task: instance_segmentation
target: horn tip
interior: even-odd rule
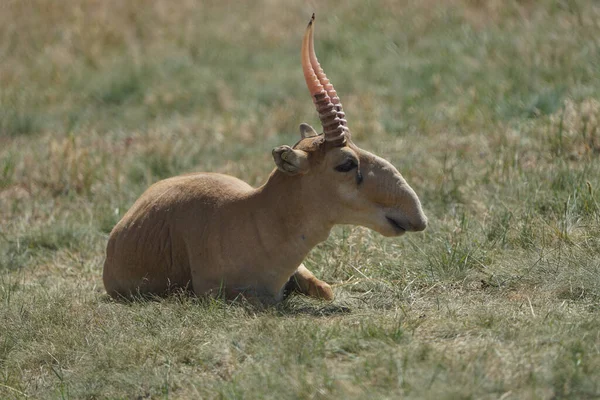
[[[308,24],[309,28],[312,25],[315,19],[315,13],[313,12],[310,20]]]

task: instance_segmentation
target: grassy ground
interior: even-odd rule
[[[0,398],[469,398],[510,399],[591,398],[600,396],[600,6],[597,1],[330,1],[286,4],[265,0],[251,2],[90,1],[7,0],[0,7]],[[329,304],[294,296],[278,307],[260,313],[242,305],[179,297],[126,304],[111,302],[103,292],[101,270],[108,231],[149,184],[165,177],[196,170],[230,173],[258,186],[272,169],[271,148],[296,142],[299,122],[317,123],[298,63],[301,36],[311,11],[317,11],[317,52],[342,98],[356,143],[393,161],[419,195],[431,222],[426,232],[389,240],[360,227],[340,227],[306,259],[307,267],[334,286],[337,300]]]

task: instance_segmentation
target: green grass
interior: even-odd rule
[[[160,179],[196,170],[229,173],[257,186],[272,170],[271,148],[296,142],[299,122],[318,123],[298,65],[301,36],[312,9],[300,4],[276,7],[266,0],[242,5],[231,2],[98,2],[37,0],[33,2],[8,1],[0,13],[0,398],[466,398],[513,399],[594,398],[600,396],[600,80],[599,3],[586,1],[484,1],[318,2],[316,51],[343,100],[356,144],[392,161],[418,193],[431,223],[425,232],[388,240],[365,228],[340,226],[306,258],[306,266],[335,287],[336,299],[331,305],[295,295],[276,307],[260,312],[247,305],[185,297],[114,302],[104,294],[101,277],[107,234],[146,187]]]

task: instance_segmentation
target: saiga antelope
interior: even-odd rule
[[[428,223],[418,197],[399,172],[388,161],[359,148],[352,142],[340,99],[321,68],[314,51],[314,14],[303,37],[301,56],[303,73],[322,125],[323,133],[319,134],[308,124],[300,124],[300,141],[292,147],[279,145],[272,152],[276,167],[264,185],[256,189],[235,177],[213,173],[198,173],[174,177],[155,183],[141,196],[113,229],[108,242],[103,278],[106,291],[114,297],[136,294],[162,294],[174,288],[188,288],[198,295],[223,295],[230,299],[241,295],[266,305],[281,301],[286,283],[294,284],[297,290],[310,296],[331,300],[334,293],[328,284],[316,278],[301,262],[313,247],[327,238],[335,224],[353,224],[368,227],[386,236],[399,236],[408,231],[423,231]]]

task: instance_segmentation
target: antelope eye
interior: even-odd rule
[[[337,166],[334,169],[339,172],[347,172],[357,168],[358,165],[356,160],[352,159],[347,159],[344,163]]]

